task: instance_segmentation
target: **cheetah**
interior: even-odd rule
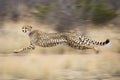
[[[99,53],[99,51],[95,46],[95,45],[99,46],[103,46],[109,43],[110,41],[111,40],[107,39],[103,42],[100,42],[92,40],[86,37],[79,34],[79,33],[72,31],[74,32],[69,32],[53,33],[49,33],[43,32],[39,30],[34,30],[33,31],[32,26],[26,25],[22,27],[22,32],[26,33],[29,37],[30,39],[29,43],[31,44],[29,46],[19,50],[13,52],[16,53],[27,51],[36,49],[35,48],[35,46],[46,47],[51,47],[56,46],[60,44],[63,44],[71,47],[77,49],[81,50],[92,49],[97,53]]]

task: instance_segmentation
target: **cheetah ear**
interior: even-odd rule
[[[31,30],[32,28],[32,26],[28,26],[30,27]]]
[[[25,26],[29,28],[29,30],[32,30],[32,26],[28,25]]]

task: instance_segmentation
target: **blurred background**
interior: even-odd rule
[[[67,29],[75,28],[72,26],[82,25],[90,23],[95,24],[105,24],[109,22],[109,24],[114,24],[112,25],[118,26],[119,25],[120,5],[120,1],[118,0],[27,0],[0,0],[0,21],[1,23],[7,20],[10,20],[15,22],[32,19],[33,20],[38,21],[36,22],[44,24],[54,25],[56,26],[56,30],[61,31]]]
[[[119,62],[120,58],[120,0],[0,0],[0,80],[22,80],[20,79],[27,80],[120,80],[120,66]],[[84,51],[73,49],[69,47],[62,45],[61,45],[54,47],[46,48],[38,47],[33,51],[27,54],[12,55],[12,51],[15,50],[20,49],[29,45],[29,37],[23,33],[22,34],[21,27],[24,25],[29,25],[33,26],[33,29],[38,29],[45,32],[53,32],[74,31],[78,31],[83,35],[84,35],[93,40],[101,41],[105,41],[106,39],[110,39],[110,44],[107,45],[102,47],[98,47],[100,51],[100,54],[96,55],[93,50],[88,50]]]

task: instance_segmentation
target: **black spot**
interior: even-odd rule
[[[93,41],[90,42],[93,43]]]
[[[90,41],[88,40],[90,39],[86,39],[86,42]]]
[[[104,42],[107,44],[111,41],[108,39]]]

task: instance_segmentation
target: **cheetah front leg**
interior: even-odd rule
[[[16,50],[12,53],[26,53],[30,52],[30,51],[35,49],[35,46],[31,44],[27,47],[23,48],[19,50]]]

